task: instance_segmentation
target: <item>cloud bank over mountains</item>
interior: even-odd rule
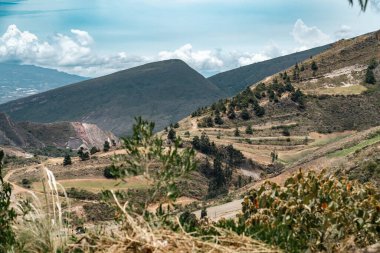
[[[167,50],[159,52],[155,55],[149,56],[134,55],[126,52],[120,52],[109,54],[99,54],[95,52],[94,47],[95,41],[88,32],[72,28],[69,35],[56,34],[48,40],[41,40],[37,35],[27,31],[22,31],[15,25],[10,25],[3,35],[0,38],[0,62],[6,62],[10,61],[22,64],[28,64],[55,69],[69,73],[90,77],[100,76],[153,61],[171,59],[181,59],[197,70],[207,76],[223,71],[242,66],[266,60],[297,51],[304,50],[333,42],[333,40],[342,38],[346,36],[350,33],[350,28],[346,26],[340,27],[335,33],[333,38],[314,26],[308,26],[299,18],[295,23],[291,34],[295,42],[295,48],[290,50],[281,49],[276,43],[272,41],[260,52],[226,51],[222,49],[217,49],[197,50],[189,43],[171,51]]]

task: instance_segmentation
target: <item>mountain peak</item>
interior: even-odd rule
[[[125,134],[129,132],[135,116],[142,116],[146,119],[156,122],[158,131],[171,123],[175,123],[201,106],[205,106],[225,96],[216,86],[181,60],[173,59],[158,62],[150,63],[104,76],[63,87],[0,105],[0,109],[8,113],[17,121],[51,122],[60,121],[77,121],[96,124],[103,129],[109,130],[117,134]]]

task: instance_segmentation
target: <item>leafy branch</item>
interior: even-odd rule
[[[175,201],[179,194],[177,184],[177,180],[196,168],[196,164],[194,160],[195,153],[193,149],[187,148],[181,149],[181,138],[176,138],[173,145],[165,146],[163,140],[158,136],[154,134],[154,123],[143,120],[141,117],[135,118],[136,122],[133,126],[133,135],[122,139],[122,145],[127,154],[114,157],[114,164],[111,168],[111,174],[116,178],[127,181],[127,176],[143,175],[149,182],[151,186],[151,193],[147,198],[144,205],[144,214],[149,206],[157,198],[158,194],[163,194],[159,204],[167,203],[171,204]]]

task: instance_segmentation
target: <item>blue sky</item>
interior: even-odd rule
[[[362,14],[358,6],[350,7],[346,0],[268,0],[264,1],[248,0],[34,0],[7,1],[0,0],[0,61],[17,61],[21,63],[49,67],[72,73],[88,76],[98,76],[152,61],[174,58],[182,59],[206,76],[222,71],[259,61],[328,43],[343,38],[347,38],[380,29],[380,0],[370,0],[368,11]]]

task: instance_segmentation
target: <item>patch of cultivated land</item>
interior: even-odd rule
[[[378,134],[368,139],[364,140],[359,143],[355,145],[335,152],[331,154],[329,154],[329,157],[341,157],[349,155],[354,153],[357,151],[362,149],[366,147],[380,142],[380,133],[378,133]]]
[[[92,192],[97,193],[103,190],[112,189],[118,190],[137,189],[146,189],[149,187],[149,183],[144,177],[140,176],[126,178],[126,182],[121,182],[117,180],[108,179],[100,178],[84,178],[78,179],[60,180],[56,181],[65,188],[74,188],[81,189]],[[42,182],[37,182],[32,184],[33,189],[37,191],[43,191]]]
[[[298,83],[296,86],[302,89],[306,94],[317,95],[357,95],[362,93],[368,89],[363,85],[363,83],[366,67],[368,66],[356,65],[351,66],[335,70],[322,76],[303,82]]]

